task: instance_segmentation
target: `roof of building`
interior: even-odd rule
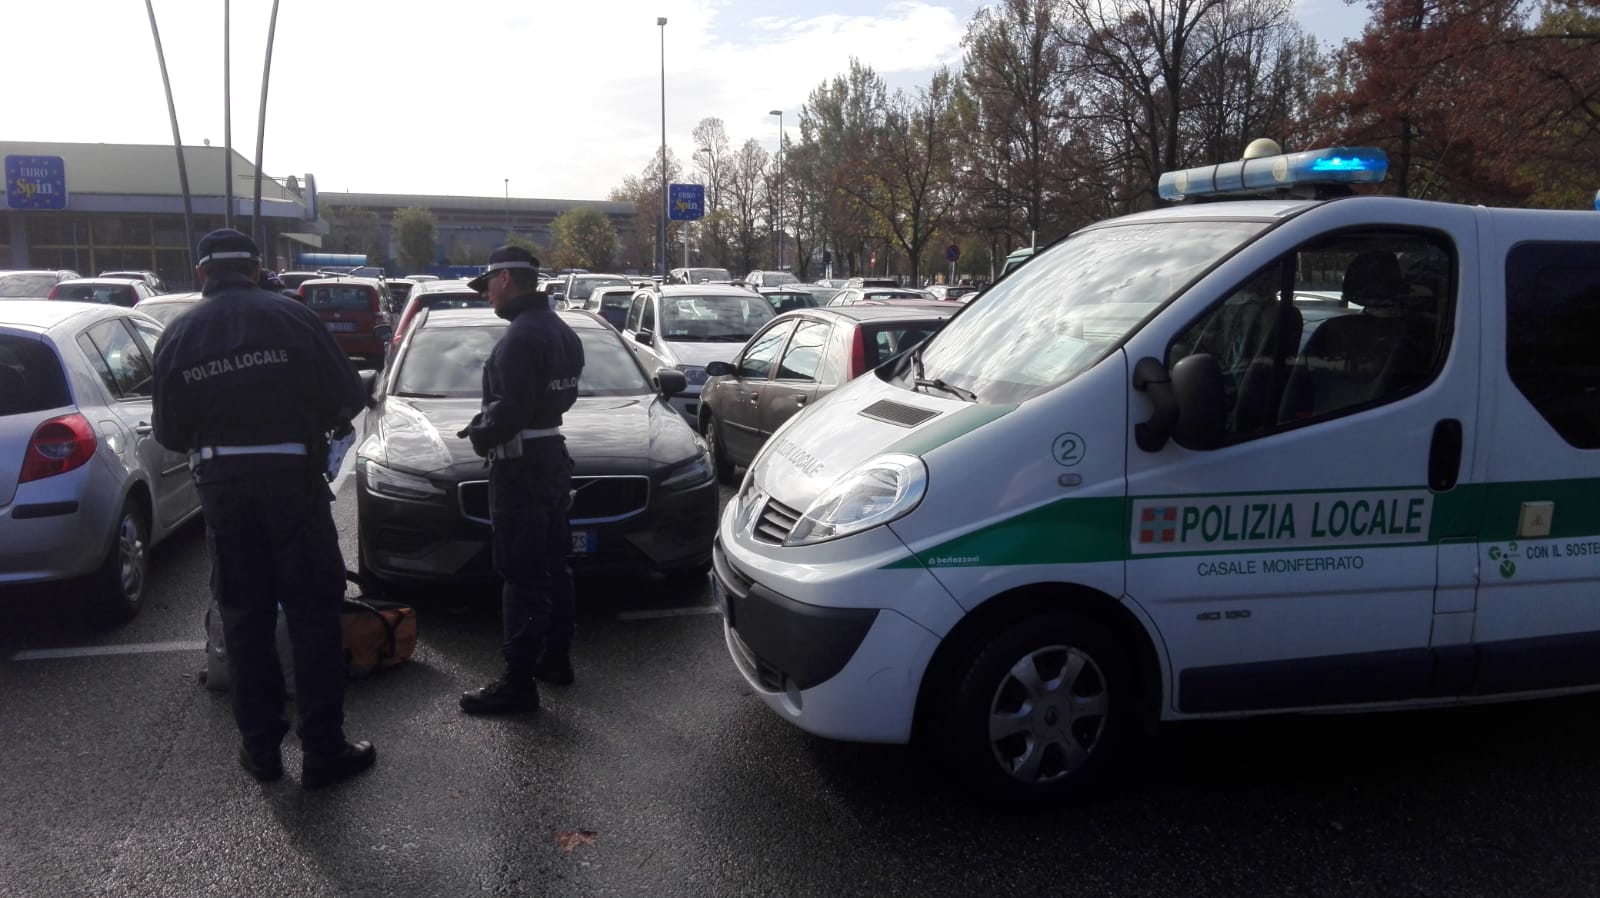
[[[396,208],[417,207],[443,211],[463,211],[499,214],[506,212],[513,214],[545,213],[558,215],[575,207],[590,207],[610,216],[630,216],[638,214],[635,203],[594,200],[574,200],[531,198],[519,198],[359,193],[348,192],[334,193],[325,191],[320,194],[320,201],[326,205],[372,208]]]

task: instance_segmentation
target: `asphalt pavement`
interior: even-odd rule
[[[1401,714],[1288,718],[1169,726],[1141,751],[1110,790],[1085,806],[1034,813],[1007,812],[969,799],[914,749],[833,743],[800,733],[765,710],[729,662],[706,589],[674,592],[655,579],[581,581],[576,685],[543,690],[544,708],[535,716],[476,720],[458,712],[456,696],[498,673],[498,611],[493,590],[439,590],[418,599],[422,643],[408,665],[348,683],[348,732],[379,746],[373,771],[324,792],[298,789],[298,743],[286,741],[286,779],[261,786],[239,769],[228,700],[197,685],[208,580],[202,533],[193,526],[155,550],[148,607],[126,626],[95,629],[71,595],[5,596],[0,620],[0,896],[585,896],[1350,895],[1403,896],[1599,895],[1600,699],[1585,697],[1498,707]],[[348,558],[354,559],[354,483],[343,482],[335,510]]]

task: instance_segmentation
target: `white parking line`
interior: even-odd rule
[[[11,657],[10,661],[27,661],[86,657],[185,651],[204,651],[205,641],[176,641],[166,642],[33,650],[19,652]]]
[[[618,620],[643,620],[690,616],[719,614],[721,609],[712,605],[705,606],[694,606],[646,611],[619,612],[616,616]]]

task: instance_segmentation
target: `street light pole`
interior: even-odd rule
[[[784,270],[783,251],[782,218],[784,191],[783,166],[784,133],[783,124],[783,111],[780,109],[770,110],[769,115],[776,115],[779,120],[778,165],[778,193],[777,204],[775,208],[775,234],[777,269]]]
[[[230,50],[230,0],[224,0],[224,33],[223,38],[224,74],[224,86],[225,158],[225,192],[224,227],[233,228],[233,177],[231,131],[231,73]]]
[[[661,196],[661,216],[659,225],[656,257],[660,266],[660,273],[664,283],[667,271],[666,238],[668,223],[667,156],[666,147],[665,100],[664,36],[667,17],[657,17],[657,24],[660,29],[661,93],[661,169],[660,174]]]
[[[504,179],[505,193],[505,202],[504,206],[505,224],[507,232],[507,241],[510,241],[511,231],[511,223],[509,201],[509,178]]]

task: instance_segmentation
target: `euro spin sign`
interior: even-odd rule
[[[669,220],[700,220],[704,215],[705,208],[704,197],[704,186],[699,184],[669,184]]]
[[[7,207],[13,209],[42,210],[65,210],[68,200],[63,157],[54,156],[7,155],[4,161]]]

